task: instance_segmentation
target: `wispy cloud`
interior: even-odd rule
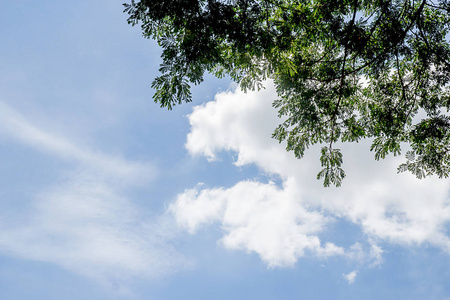
[[[355,270],[347,274],[343,274],[343,277],[347,280],[349,284],[353,284],[355,281],[358,271]]]
[[[61,176],[54,185],[42,187],[41,192],[32,198],[31,204],[23,214],[27,214],[27,220],[20,224],[10,222],[3,218],[0,222],[0,250],[10,255],[28,259],[53,263],[69,270],[102,282],[121,284],[131,277],[156,277],[184,267],[186,263],[182,256],[173,249],[170,243],[172,229],[163,215],[150,220],[134,206],[131,199],[127,197],[127,191],[138,182],[145,183],[155,177],[156,169],[152,164],[144,162],[134,162],[111,156],[101,152],[78,146],[66,138],[59,137],[41,128],[36,127],[18,112],[0,102],[0,133],[34,149],[38,149],[60,159],[68,159],[74,162],[72,170],[62,170]]]
[[[91,170],[107,174],[110,179],[115,178],[128,181],[126,183],[148,181],[155,177],[157,172],[155,167],[151,163],[141,162],[127,161],[122,158],[116,157],[97,151],[88,148],[90,147],[77,145],[66,138],[57,135],[34,125],[29,121],[19,112],[13,109],[3,102],[0,102],[0,118],[2,121],[0,128],[0,135],[14,139],[33,148],[58,156],[60,158],[74,161],[84,166],[88,166]]]

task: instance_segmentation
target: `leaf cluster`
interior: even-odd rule
[[[268,78],[274,81],[278,96],[273,103],[283,121],[274,131],[273,138],[287,142],[287,149],[300,159],[312,144],[323,144],[321,159],[322,170],[317,177],[324,180],[324,185],[340,185],[345,174],[341,167],[343,159],[339,150],[332,147],[337,142],[355,142],[368,138],[373,140],[371,148],[377,160],[390,154],[400,155],[402,146],[407,145],[406,162],[398,167],[399,172],[410,171],[419,178],[434,174],[444,178],[450,175],[450,121],[448,115],[450,104],[450,48],[449,44],[450,2],[443,0],[371,0],[159,0],[142,0],[124,5],[129,17],[128,22],[133,25],[140,24],[145,37],[156,39],[163,50],[160,76],[155,79],[152,85],[156,90],[154,100],[170,110],[176,104],[191,101],[190,86],[202,82],[204,73],[209,72],[219,77],[228,75],[245,89],[260,88],[263,81]]]

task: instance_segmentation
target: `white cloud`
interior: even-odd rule
[[[17,112],[3,104],[0,104],[0,115],[3,121],[0,126],[1,133],[31,147],[75,162],[73,170],[67,172],[52,186],[43,187],[41,192],[32,198],[32,204],[22,213],[27,215],[26,221],[20,223],[9,221],[0,214],[0,248],[3,253],[22,258],[53,263],[68,270],[94,279],[100,282],[120,285],[132,277],[156,277],[170,273],[186,266],[186,260],[169,245],[173,229],[164,215],[148,221],[148,217],[138,210],[127,196],[127,190],[137,182],[144,183],[154,177],[155,169],[150,163],[132,162],[75,145],[65,138],[58,137],[41,128],[36,127]]]
[[[265,184],[252,181],[243,181],[228,189],[204,189],[200,192],[198,188],[189,190],[179,196],[176,203],[170,207],[180,225],[186,227],[190,232],[194,232],[201,224],[217,221],[221,222],[225,234],[221,241],[224,246],[230,249],[241,249],[258,253],[270,266],[279,266],[292,265],[298,257],[303,255],[305,251],[313,251],[323,256],[328,256],[344,253],[343,249],[328,242],[324,247],[315,234],[321,231],[327,219],[319,213],[307,210],[294,200],[298,197],[298,192],[294,184],[286,183],[284,189],[280,189],[273,183]]]
[[[242,181],[230,188],[194,188],[181,194],[171,208],[180,225],[193,232],[202,225],[217,221],[225,229],[221,244],[230,249],[240,249],[257,252],[269,265],[291,265],[308,250],[316,255],[331,254],[356,255],[355,249],[350,248],[344,251],[342,247],[319,239],[321,232],[328,226],[333,226],[335,217],[357,224],[368,237],[369,249],[363,251],[364,260],[369,261],[372,266],[382,263],[382,249],[373,241],[378,240],[407,246],[425,243],[450,251],[450,241],[444,227],[450,220],[449,181],[432,178],[427,178],[420,181],[410,174],[396,174],[396,168],[402,158],[389,158],[378,162],[374,160],[367,141],[356,144],[341,145],[347,177],[341,188],[323,188],[321,182],[314,178],[320,168],[318,157],[318,147],[311,147],[303,159],[297,161],[292,154],[285,151],[284,146],[271,138],[271,133],[279,122],[276,111],[270,106],[276,95],[272,84],[268,83],[266,90],[246,94],[238,89],[215,95],[215,100],[204,105],[195,107],[189,118],[192,130],[188,135],[186,147],[192,155],[203,155],[214,161],[220,151],[233,151],[237,154],[236,165],[255,164],[265,173],[279,176],[282,180],[282,186],[252,181]]]
[[[371,239],[369,239],[369,243],[371,247],[370,253],[370,257],[372,260],[371,266],[378,266],[382,264],[383,263],[383,259],[382,255],[383,253],[383,249],[379,246]]]
[[[347,274],[343,274],[344,278],[348,281],[349,284],[353,284],[356,278],[358,271],[355,270]]]
[[[29,212],[29,219],[20,225],[0,224],[5,230],[0,231],[0,246],[3,251],[15,256],[40,261],[52,262],[64,268],[100,281],[122,281],[131,276],[146,277],[157,277],[171,272],[185,263],[179,254],[174,251],[165,237],[166,233],[163,220],[144,221],[132,204],[106,184],[85,176],[78,176],[72,180],[43,193],[36,198]]]
[[[6,137],[12,138],[20,142],[42,151],[56,155],[61,158],[74,161],[80,164],[88,166],[91,170],[106,174],[111,178],[120,179],[120,181],[126,180],[127,184],[143,182],[153,179],[156,175],[156,168],[152,165],[148,163],[127,161],[121,158],[111,156],[105,153],[94,151],[85,146],[76,145],[65,138],[58,136],[50,131],[39,128],[32,124],[21,114],[4,103],[0,101],[0,117],[2,121],[0,128],[0,134]]]
[[[345,254],[348,259],[357,263],[360,265],[368,264],[371,267],[379,266],[383,263],[383,259],[382,255],[384,250],[378,245],[369,237],[366,244],[364,245],[359,242],[355,243],[349,247]]]

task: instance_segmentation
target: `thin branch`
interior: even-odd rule
[[[401,84],[402,90],[402,97],[406,104],[408,101],[406,97],[405,84],[404,86],[403,78],[400,73],[400,66],[399,62],[398,51],[396,53],[396,57],[397,73]]]
[[[396,44],[386,49],[383,53],[366,63],[355,69],[350,72],[346,73],[346,76],[352,74],[356,73],[360,71],[366,67],[374,63],[378,60],[380,56],[387,54],[389,51],[398,46],[399,43],[405,39],[406,35],[411,29],[414,24],[421,13],[423,9],[426,2],[426,0],[423,0],[422,4],[416,12],[413,19],[409,25],[404,31],[403,35]]]
[[[349,41],[349,36],[353,31],[354,24],[356,17],[357,10],[358,4],[358,0],[355,0],[355,4],[354,8],[353,15],[350,25],[348,34],[345,47],[343,60],[342,65],[340,83],[339,96],[334,113],[333,112],[332,118],[333,118],[331,131],[330,146],[329,144],[330,152],[332,149],[332,145],[334,138],[334,132],[337,115],[341,101],[343,92],[343,87],[346,75],[345,72],[346,61],[348,53]]]

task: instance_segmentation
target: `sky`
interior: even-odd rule
[[[396,169],[403,157],[391,157],[376,162],[368,141],[341,146],[347,176],[340,188],[325,188],[315,177],[320,169],[319,146],[311,147],[300,161],[270,136],[280,120],[271,105],[277,94],[269,80],[264,90],[244,93],[232,82],[207,75],[201,85],[192,88],[193,101],[168,111],[153,102],[151,82],[158,74],[161,50],[154,41],[143,38],[139,28],[127,24],[121,0],[38,1],[6,1],[0,13],[0,174],[0,299],[17,300],[85,299],[182,300],[225,299],[450,299],[450,183],[435,177],[419,180],[407,173],[397,174]]]

